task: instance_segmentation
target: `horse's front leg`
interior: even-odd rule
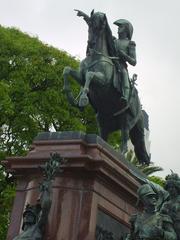
[[[71,90],[70,81],[69,83],[68,77],[70,76],[76,80],[80,85],[82,85],[82,81],[81,72],[73,69],[69,67],[65,67],[63,72],[64,82],[64,90],[66,94],[67,98],[69,102],[72,106],[79,107],[79,105],[77,101],[77,99],[75,99]]]
[[[82,75],[80,70],[76,70],[71,68],[72,67],[66,66],[68,67],[65,67],[63,71],[63,76],[65,80],[68,76],[71,76],[73,78],[81,85],[83,84],[82,78],[81,74]],[[64,88],[66,83],[64,80]]]
[[[100,82],[104,81],[104,75],[100,72],[94,72],[90,71],[86,73],[85,78],[85,82],[84,87],[81,94],[79,102],[79,106],[81,107],[85,107],[87,104],[88,106],[89,100],[87,95],[89,91],[89,87],[92,81]]]

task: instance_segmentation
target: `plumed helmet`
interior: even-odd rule
[[[145,196],[152,195],[156,195],[156,194],[152,188],[149,184],[145,184],[141,186],[140,186],[137,192],[139,197],[139,199],[141,199]]]
[[[166,176],[165,180],[166,178],[165,187],[164,185],[165,190],[169,190],[167,189],[172,185],[174,185],[178,191],[179,194],[180,192],[180,179],[179,175],[173,172],[171,172],[171,174],[167,176]]]
[[[120,19],[114,22],[114,24],[118,26],[123,25],[127,26],[126,27],[126,28],[128,35],[129,40],[131,40],[133,33],[133,26],[132,25],[128,20],[124,19]]]

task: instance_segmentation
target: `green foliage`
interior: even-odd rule
[[[126,160],[128,161],[135,165],[135,166],[143,172],[146,176],[150,176],[150,175],[155,173],[156,172],[164,170],[161,167],[157,166],[154,165],[154,163],[150,163],[150,165],[149,166],[140,164],[139,163],[137,159],[134,155],[133,151],[131,150],[127,153]]]
[[[133,164],[139,169],[147,176],[149,180],[155,183],[160,185],[160,186],[164,187],[165,180],[162,178],[160,178],[162,177],[151,175],[155,173],[164,170],[161,167],[153,165],[155,164],[153,163],[152,163],[148,166],[144,165],[140,165],[132,150],[131,150],[127,153],[126,158],[126,160],[132,163]]]
[[[69,105],[63,92],[63,81],[62,72],[65,66],[70,66],[74,68],[78,68],[79,62],[65,52],[44,44],[35,37],[31,37],[13,28],[6,28],[0,27],[0,102],[0,111],[1,117],[0,121],[1,149],[9,155],[16,154],[24,154],[32,140],[36,136],[39,131],[49,131],[54,128],[56,131],[69,130],[81,130],[89,132],[96,129],[95,117],[90,107],[86,109],[84,113],[81,113],[77,110]],[[73,82],[74,93],[78,93],[78,86]]]
[[[0,25],[0,117],[0,161],[7,156],[18,155],[22,155],[26,153],[34,137],[41,131],[46,131],[81,130],[90,133],[97,131],[95,116],[91,107],[86,108],[83,114],[77,109],[70,106],[63,91],[63,80],[62,73],[65,66],[70,66],[74,68],[78,68],[79,62],[65,52],[43,43],[36,37],[32,37],[14,28],[5,28]],[[0,235],[1,239],[5,239],[6,230],[8,222],[9,209],[11,208],[12,198],[14,194],[14,186],[8,182],[9,180],[5,174],[2,167],[0,170],[1,191],[0,202],[0,217],[1,221],[0,228]],[[75,94],[79,93],[79,86],[74,82],[71,83]]]
[[[157,176],[149,176],[148,179],[153,182],[160,185],[160,186],[164,187],[165,181],[166,180],[162,178]]]
[[[5,174],[5,172],[2,166],[0,166],[0,224],[0,240],[2,240],[6,239],[7,229],[9,222],[9,216],[11,209],[13,200],[15,193],[15,187],[14,183],[9,182],[9,179],[7,178],[7,174]]]
[[[112,133],[111,133],[108,138],[108,142],[115,150],[119,150],[120,148],[121,138],[120,131],[116,131]]]

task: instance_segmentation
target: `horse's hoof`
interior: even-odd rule
[[[144,166],[148,166],[152,163],[149,161],[140,161],[140,163],[139,161],[140,165]]]
[[[128,147],[127,146],[123,146],[121,149],[121,154],[125,155],[128,151]]]
[[[82,108],[88,105],[89,104],[89,100],[87,96],[88,95],[82,94],[79,100],[79,107]]]

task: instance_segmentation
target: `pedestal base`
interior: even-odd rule
[[[42,179],[42,173],[39,168],[49,159],[50,153],[58,153],[63,157],[67,159],[67,163],[64,167],[64,172],[58,174],[53,184],[52,206],[50,211],[45,240],[95,240],[95,234],[102,230],[113,234],[115,240],[119,240],[127,231],[129,227],[128,218],[136,209],[134,208],[137,198],[136,192],[140,184],[134,176],[133,171],[137,176],[142,174],[130,164],[126,162],[122,156],[116,152],[105,142],[98,136],[91,134],[86,134],[79,132],[57,132],[55,133],[40,133],[34,141],[31,149],[26,157],[16,157],[8,158],[4,161],[7,171],[12,172],[16,177],[18,182],[7,239],[11,240],[21,232],[22,218],[22,214],[27,203],[35,204],[38,194],[38,186]]]

